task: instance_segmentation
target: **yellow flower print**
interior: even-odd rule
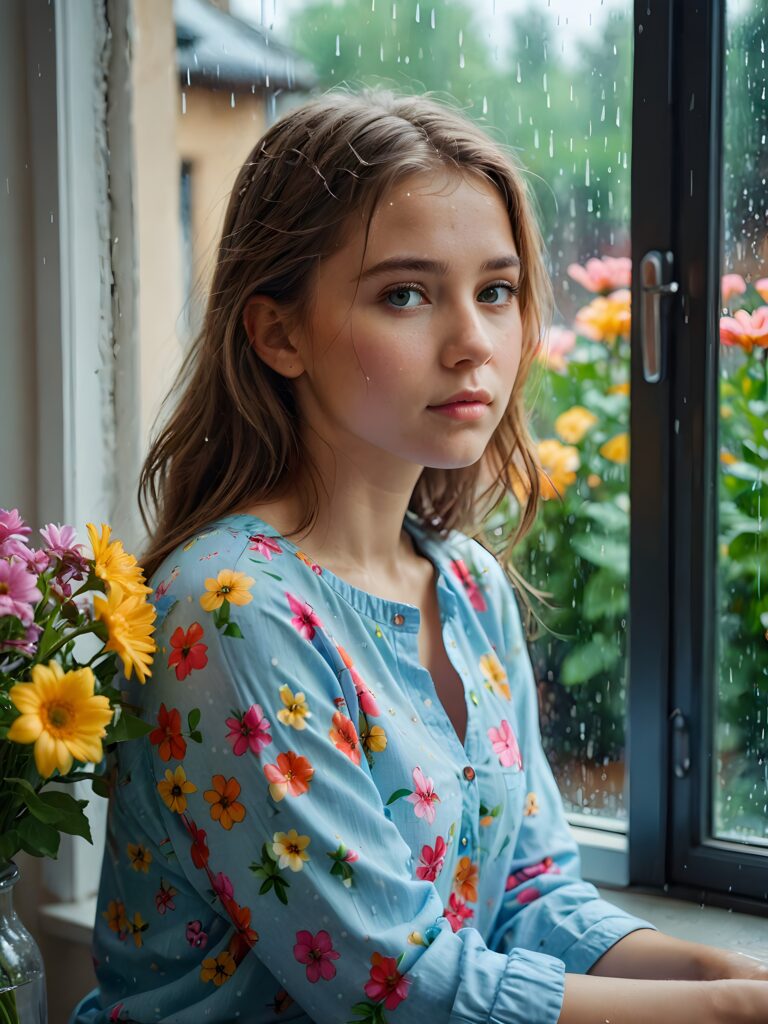
[[[585,435],[598,420],[597,416],[585,407],[577,405],[570,408],[555,419],[554,426],[556,431],[563,441],[569,444],[578,444]]]
[[[627,463],[629,456],[629,437],[627,433],[623,433],[615,436],[601,446],[599,450],[600,454],[610,461],[621,464]]]
[[[217,987],[229,980],[235,972],[237,964],[231,954],[226,949],[214,958],[207,958],[203,960],[200,975],[201,980],[205,982],[213,981]]]
[[[535,792],[529,792],[526,797],[525,809],[524,812],[525,816],[533,816],[538,814],[540,809],[538,802],[537,796]]]
[[[220,608],[225,601],[240,606],[245,605],[252,601],[253,595],[248,592],[256,581],[244,573],[231,570],[221,570],[216,578],[209,578],[205,580],[206,592],[200,598],[200,604],[206,612],[213,612]]]
[[[183,813],[187,806],[187,794],[197,792],[197,787],[188,780],[182,765],[178,765],[173,772],[170,768],[165,770],[165,779],[160,781],[157,785],[158,790],[163,800],[170,810],[176,813]]]
[[[132,867],[135,871],[149,873],[149,867],[153,859],[151,851],[139,844],[128,843],[127,848],[128,856]]]
[[[111,900],[108,905],[107,911],[101,913],[107,921],[110,929],[118,933],[126,931],[129,927],[129,923],[126,915],[125,906],[123,902],[119,900]]]
[[[407,938],[408,943],[415,945],[426,946],[426,942],[420,932],[416,931],[412,931]]]
[[[142,935],[141,933],[149,928],[149,924],[143,921],[141,914],[137,911],[134,915],[134,919],[127,922],[133,936],[134,942],[137,948],[141,948],[143,943]]]
[[[306,719],[313,716],[309,710],[304,693],[300,691],[293,693],[288,685],[283,684],[278,692],[285,707],[277,712],[277,717],[283,724],[299,730],[306,729]]]
[[[508,700],[512,699],[506,673],[497,656],[490,651],[479,659],[479,667],[485,679],[485,686],[499,697]]]
[[[272,848],[275,855],[279,857],[278,864],[280,868],[289,867],[294,873],[302,870],[304,863],[310,859],[305,848],[311,843],[310,837],[298,834],[294,828],[287,833],[281,832],[274,832]]]
[[[381,752],[387,747],[387,737],[383,728],[378,725],[374,725],[368,730],[366,729],[360,732],[360,739],[363,746],[366,751],[375,752]]]

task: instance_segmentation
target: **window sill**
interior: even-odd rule
[[[663,932],[676,937],[763,957],[766,955],[765,918],[753,916],[666,897],[601,886],[600,891],[602,897],[627,911],[654,924]],[[46,934],[88,946],[91,940],[92,927],[96,911],[96,896],[84,900],[67,903],[49,904],[40,908],[40,927]]]

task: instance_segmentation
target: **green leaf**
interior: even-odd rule
[[[189,739],[199,744],[203,742],[202,732],[195,730],[189,734]]]
[[[40,793],[40,800],[50,809],[58,813],[58,817],[54,824],[60,830],[72,835],[78,835],[92,843],[92,839],[89,821],[83,810],[88,805],[88,800],[77,800],[67,793],[52,790]]]
[[[282,577],[274,573],[270,572],[266,570],[262,570],[263,573],[278,581],[282,581]]]
[[[243,634],[238,624],[234,622],[230,622],[223,631],[223,635],[226,636],[236,638],[243,638]]]
[[[188,728],[191,733],[196,730],[201,718],[201,712],[199,708],[193,708],[188,715]]]
[[[60,834],[54,826],[44,823],[29,815],[19,822],[17,830],[21,847],[30,855],[38,857],[44,856],[56,859],[60,842]]]
[[[6,831],[0,835],[0,861],[8,861],[19,851],[21,844],[18,830],[14,828]]]
[[[110,794],[110,789],[109,784],[105,778],[101,776],[95,776],[92,782],[92,789],[95,795],[105,798],[108,798]]]
[[[599,569],[590,576],[584,588],[582,604],[582,612],[587,621],[593,622],[605,616],[618,617],[628,611],[628,595],[626,587],[626,581],[619,578],[611,571],[604,569]]]
[[[588,643],[573,648],[565,658],[561,666],[559,680],[563,685],[570,686],[586,682],[601,673],[611,668],[616,662],[621,654],[615,643],[610,643],[602,634],[595,634]]]
[[[274,877],[270,876],[264,880],[259,890],[259,894],[263,895],[269,892],[275,883]]]
[[[574,551],[592,564],[611,569],[619,576],[627,576],[629,572],[629,543],[594,534],[580,534],[571,538],[571,546]]]
[[[413,792],[409,789],[403,788],[404,789],[399,789],[393,792],[387,801],[385,806],[388,806],[397,800],[403,797],[410,795]]]
[[[152,724],[126,712],[123,710],[116,724],[108,726],[105,744],[123,742],[127,740],[140,738],[149,733],[153,728]]]
[[[5,781],[13,784],[20,790],[23,801],[31,813],[40,821],[51,825],[57,821],[59,814],[55,807],[47,806],[35,789],[27,780],[21,778],[9,777]]]
[[[585,516],[592,521],[597,523],[603,527],[605,531],[627,533],[629,526],[629,514],[610,501],[604,502],[585,502],[579,510],[579,514]]]

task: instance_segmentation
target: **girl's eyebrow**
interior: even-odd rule
[[[368,268],[360,274],[359,280],[363,281],[373,276],[398,270],[410,271],[416,273],[432,273],[444,276],[448,273],[449,267],[447,263],[443,261],[420,258],[402,255],[390,257]],[[480,273],[511,268],[520,268],[521,264],[520,258],[515,254],[505,254],[483,262],[480,268]]]

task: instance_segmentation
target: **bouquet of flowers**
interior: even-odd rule
[[[17,511],[0,509],[0,867],[21,850],[36,857],[57,857],[61,832],[81,836],[92,842],[85,810],[88,801],[75,799],[60,784],[89,778],[96,793],[107,794],[106,778],[84,767],[101,764],[106,746],[142,735],[151,729],[124,700],[121,690],[114,685],[119,658],[128,679],[134,671],[141,684],[148,678],[156,644],[152,638],[155,614],[141,568],[118,540],[110,539],[111,527],[87,525],[91,552],[77,542],[73,527],[50,524],[40,531],[44,546],[30,547],[30,530]]]

